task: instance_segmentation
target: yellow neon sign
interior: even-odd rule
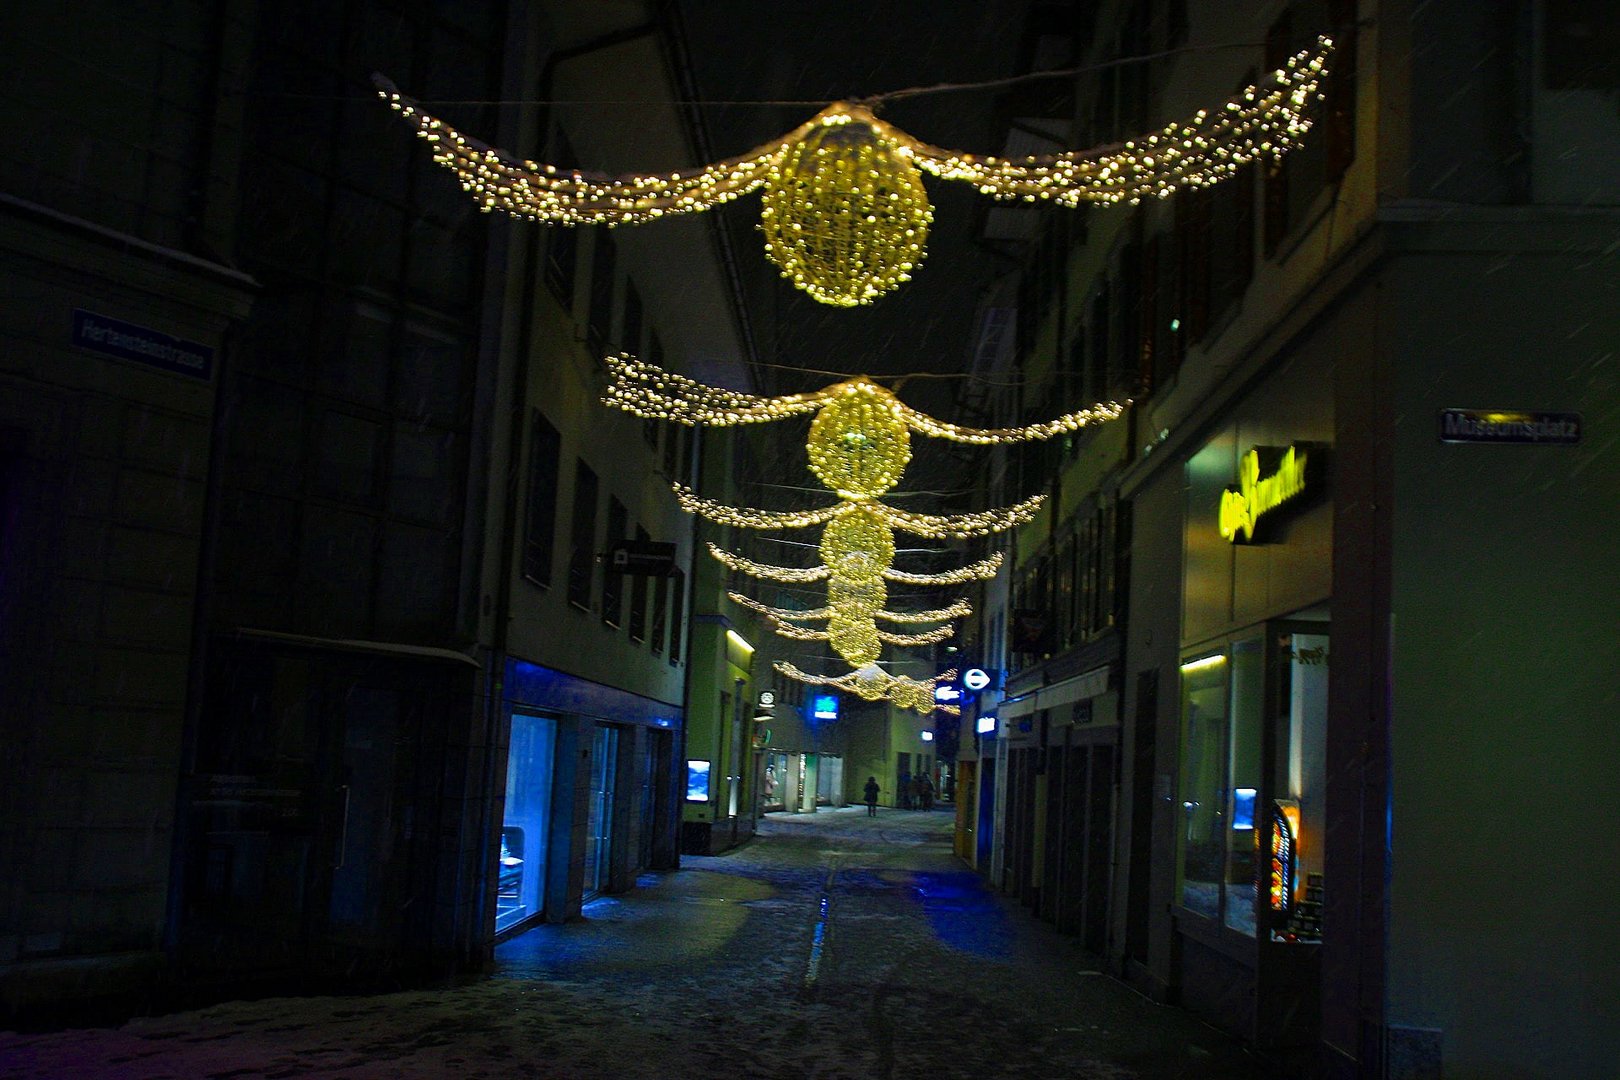
[[[1304,492],[1307,484],[1306,468],[1309,457],[1306,449],[1291,445],[1283,454],[1272,474],[1264,478],[1260,476],[1261,462],[1259,448],[1252,449],[1244,455],[1239,464],[1239,487],[1223,491],[1219,511],[1219,535],[1233,543],[1252,541],[1259,518]]]

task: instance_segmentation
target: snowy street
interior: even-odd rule
[[[236,1002],[176,1015],[136,1019],[117,1029],[0,1035],[0,1075],[18,1080],[321,1077],[747,1077],[904,1078],[943,1077],[1234,1078],[1263,1076],[1262,1066],[1231,1041],[1182,1011],[1153,1004],[1102,973],[1078,946],[991,891],[949,852],[950,814],[885,810],[874,820],[857,807],[811,815],[771,815],[755,841],[723,857],[686,857],[679,872],[645,876],[633,893],[596,900],[577,924],[542,926],[500,946],[495,977],[472,985],[374,996]]]

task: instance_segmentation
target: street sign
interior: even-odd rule
[[[970,668],[962,674],[962,684],[969,690],[975,692],[981,691],[990,685],[991,679],[989,675],[985,670],[978,668]]]
[[[1439,438],[1442,443],[1456,443],[1540,445],[1576,445],[1581,441],[1582,418],[1580,413],[1519,410],[1488,410],[1444,408],[1439,411]]]
[[[768,709],[772,708],[776,702],[776,692],[773,690],[762,690],[758,696],[758,703],[761,708]]]
[[[611,545],[608,552],[608,566],[613,572],[635,576],[669,577],[675,574],[676,544],[668,542],[629,540],[618,540]]]

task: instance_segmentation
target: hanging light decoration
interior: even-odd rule
[[[964,538],[1001,531],[1030,519],[1044,500],[1040,495],[1009,507],[956,515],[931,515],[899,510],[881,500],[900,480],[911,458],[910,433],[914,430],[952,440],[982,445],[1039,439],[1120,415],[1124,405],[1110,401],[1044,423],[1005,429],[971,429],[948,424],[907,408],[892,392],[862,376],[813,393],[767,398],[710,387],[623,354],[606,358],[610,379],[603,402],[645,418],[719,427],[772,420],[814,411],[807,442],[808,467],[839,499],[830,506],[796,511],[767,511],[706,499],[679,482],[672,485],[681,507],[718,523],[756,529],[792,529],[824,525],[817,549],[822,564],[807,568],[780,567],[756,562],[709,544],[710,553],[730,569],[764,580],[795,583],[827,582],[827,605],[808,611],[772,608],[734,592],[732,598],[764,616],[780,636],[795,640],[823,640],[856,671],[845,689],[889,699],[904,708],[933,709],[932,692],[912,682],[888,677],[876,666],[885,645],[920,646],[946,640],[954,631],[953,620],[972,613],[965,600],[931,611],[899,612],[887,610],[887,582],[940,586],[993,576],[1002,559],[999,555],[945,573],[917,574],[895,570],[895,529],[931,539]],[[942,624],[908,633],[879,629],[878,619],[915,625]]]
[[[781,674],[813,686],[826,686],[850,693],[869,701],[889,700],[898,707],[924,714],[934,711],[955,715],[961,713],[958,706],[936,702],[934,692],[938,684],[956,679],[957,672],[954,668],[927,680],[916,680],[906,676],[893,675],[872,664],[838,676],[821,676],[806,672],[787,661],[777,661],[772,667]]]
[[[535,163],[487,146],[427,113],[380,74],[373,77],[379,95],[432,145],[434,161],[452,170],[482,209],[549,224],[640,224],[668,216],[707,210],[765,187],[760,219],[767,253],[787,279],[821,302],[845,307],[870,302],[902,284],[923,257],[932,214],[920,174],[972,184],[983,194],[1002,200],[1047,201],[1071,207],[1087,202],[1130,204],[1220,182],[1256,158],[1278,159],[1298,144],[1313,125],[1312,111],[1334,46],[1330,37],[1323,37],[1223,105],[1117,145],[1008,160],[933,147],[878,119],[871,104],[836,102],[794,131],[738,157],[666,175],[608,176]]]
[[[820,302],[836,306],[851,306],[869,302],[910,279],[910,272],[923,258],[932,211],[919,173],[908,152],[882,130],[850,111],[828,112],[799,139],[786,144],[764,187],[760,220],[767,256],[780,267],[783,276]]]

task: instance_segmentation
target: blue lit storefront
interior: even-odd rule
[[[507,715],[503,791],[492,856],[490,913],[496,936],[507,937],[538,921],[558,922],[578,914],[588,897],[630,889],[639,871],[677,866],[677,835],[684,770],[677,771],[685,719],[680,707],[515,658],[505,663],[504,708]]]

